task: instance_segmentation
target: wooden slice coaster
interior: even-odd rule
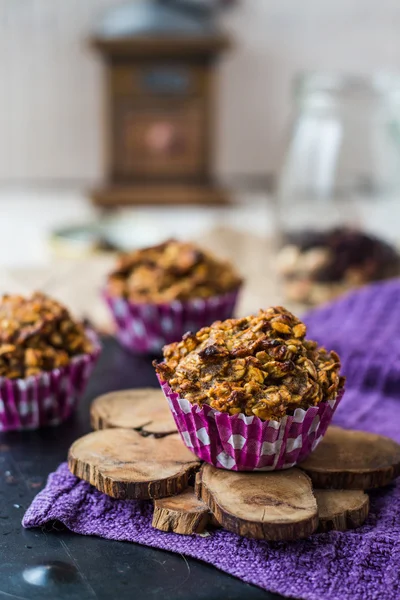
[[[175,423],[163,393],[160,389],[150,388],[135,389],[111,392],[94,399],[90,410],[92,427],[96,430],[120,427],[138,430],[145,434],[152,434],[158,437],[178,432]]]
[[[307,537],[315,531],[318,525],[318,517],[317,504],[313,493],[310,479],[299,469],[291,469],[279,472],[257,473],[223,471],[204,463],[196,478],[196,494],[209,508],[220,525],[227,530],[243,536],[271,541],[290,540]]]
[[[185,492],[173,497],[154,500],[154,513],[152,526],[159,530],[187,535],[203,532],[207,526],[220,527],[214,516],[209,512],[208,506],[196,497],[193,488],[188,488]],[[317,533],[324,533],[332,530],[343,531],[361,526],[365,521],[369,512],[369,497],[364,491],[354,490],[313,490],[317,503],[319,523]]]
[[[400,445],[386,437],[366,432],[347,430],[330,425],[325,436],[316,449],[309,457],[298,466],[309,475],[315,488],[352,489],[365,490],[387,485],[400,475]]]
[[[363,524],[367,517],[369,512],[369,496],[362,491],[358,490],[313,490],[317,501],[319,519],[318,532],[325,532],[333,530],[342,531],[359,527]]]
[[[77,440],[70,448],[68,458],[69,469],[76,476],[89,482],[102,492],[119,499],[143,499],[160,498],[177,494],[187,489],[190,475],[199,468],[200,463],[196,458],[183,444],[178,434],[174,434],[158,439],[142,436],[134,430],[113,428],[91,433]]]
[[[167,498],[158,499],[154,501],[154,510],[152,526],[157,529],[168,532],[173,532],[186,535],[203,532],[210,520],[211,515],[207,506],[195,496],[193,488],[190,487],[179,495]]]

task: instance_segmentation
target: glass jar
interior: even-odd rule
[[[353,287],[372,281],[399,275],[400,263],[397,249],[400,232],[400,77],[381,75],[368,77],[321,74],[313,74],[300,77],[295,87],[296,112],[277,187],[277,218],[281,248],[276,263],[283,280],[285,294],[288,300],[314,305],[330,299]]]

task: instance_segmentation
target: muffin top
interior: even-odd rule
[[[4,295],[0,300],[0,376],[12,379],[26,377],[67,365],[73,356],[91,352],[94,347],[85,332],[83,324],[73,320],[69,312],[63,305],[41,293],[34,293],[29,299],[18,295]]]
[[[107,292],[113,296],[122,296],[134,302],[146,302],[161,303],[176,300],[187,300],[193,298],[204,298],[225,293],[237,289],[241,283],[241,279],[230,263],[217,259],[207,252],[190,243],[170,240],[159,245],[134,251],[120,257],[116,268],[109,276],[107,286]]]
[[[207,404],[219,411],[231,414],[243,413],[248,416],[254,415],[264,420],[279,420],[287,414],[293,414],[296,408],[306,409],[324,400],[334,399],[344,383],[344,378],[340,377],[340,361],[336,352],[328,352],[313,341],[305,340],[306,326],[298,319],[282,307],[274,307],[259,312],[256,316],[219,321],[194,333],[186,333],[182,340],[164,347],[163,351],[165,360],[155,366],[160,377],[169,383],[172,390],[188,400],[201,406]]]

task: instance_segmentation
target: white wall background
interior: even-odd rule
[[[223,17],[223,24],[236,39],[236,48],[221,61],[218,100],[219,112],[217,170],[222,175],[263,173],[275,169],[279,158],[279,149],[290,109],[290,83],[294,73],[303,69],[329,69],[353,71],[371,71],[381,68],[400,69],[400,3],[395,0],[238,0],[238,6]],[[122,0],[0,0],[0,182],[93,182],[102,176],[101,122],[102,104],[101,65],[97,58],[85,45],[85,38],[106,8],[118,4]]]

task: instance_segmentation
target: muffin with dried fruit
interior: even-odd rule
[[[304,459],[317,445],[326,431],[343,393],[344,380],[340,373],[340,359],[334,351],[329,352],[313,341],[306,339],[306,325],[281,306],[259,311],[259,315],[217,322],[194,333],[187,333],[180,341],[164,347],[164,362],[154,363],[158,377],[184,442],[197,456],[217,467],[234,470],[272,470],[288,468]]]
[[[187,330],[198,329],[218,319],[225,319],[232,317],[242,280],[230,263],[221,260],[191,243],[170,240],[159,245],[134,251],[119,258],[116,268],[108,277],[105,293],[105,298],[110,308],[116,324],[118,338],[125,347],[136,352],[159,352],[164,345],[179,340]]]
[[[16,295],[4,295],[0,300],[0,430],[33,429],[48,425],[56,425],[70,416],[87,382],[100,351],[100,345],[97,337],[93,331],[85,328],[80,322],[74,320],[67,309],[56,301],[40,293],[35,293],[30,297],[26,298]]]

